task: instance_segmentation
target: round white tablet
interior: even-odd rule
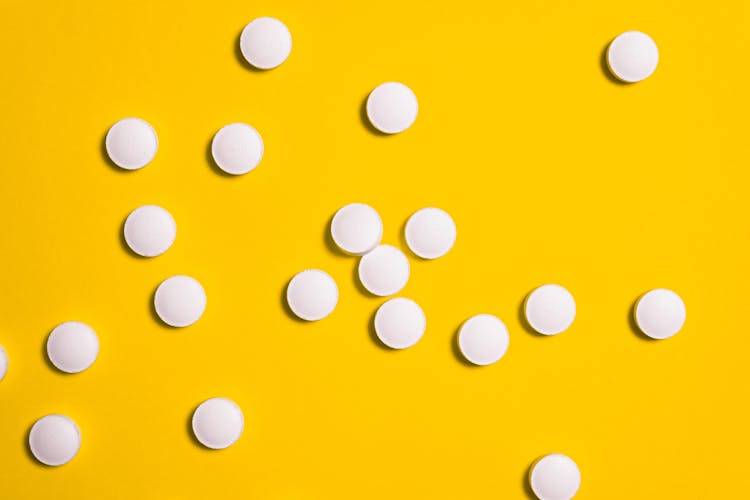
[[[46,346],[49,359],[56,368],[67,373],[78,373],[90,367],[97,358],[99,350],[99,343],[98,338],[94,330],[86,324],[75,321],[69,321],[56,326],[48,337]]]
[[[152,257],[160,255],[168,250],[174,242],[176,235],[176,223],[171,214],[163,208],[155,205],[146,205],[135,209],[128,216],[124,225],[124,236],[127,244],[136,254],[146,257]]]
[[[395,298],[387,301],[380,306],[376,313],[374,321],[375,330],[378,337],[385,345],[394,349],[402,349],[410,347],[417,343],[423,336],[426,326],[426,319],[423,311],[417,303],[407,298]]]
[[[567,289],[555,284],[549,284],[538,287],[527,298],[524,305],[526,319],[531,327],[538,332],[545,335],[556,335],[568,329],[574,320],[576,313],[576,305],[573,297]]]
[[[432,207],[419,210],[408,219],[405,230],[406,243],[414,254],[425,259],[436,259],[448,253],[455,243],[456,237],[456,226],[450,215],[441,209]]]
[[[619,79],[629,83],[638,82],[647,78],[655,71],[659,58],[658,48],[652,38],[644,33],[637,31],[628,31],[617,36],[611,43],[607,51],[607,60],[610,71]]]
[[[366,107],[368,117],[372,125],[381,132],[392,134],[403,132],[411,126],[416,119],[418,111],[418,103],[414,92],[404,84],[396,82],[387,82],[376,87],[368,96]]]
[[[550,454],[538,460],[532,467],[529,478],[532,490],[540,500],[568,500],[574,497],[580,488],[581,478],[580,472],[575,462],[564,454]]]
[[[643,295],[638,301],[635,308],[635,320],[642,333],[654,339],[665,339],[671,337],[680,331],[686,321],[686,309],[683,301],[679,295],[669,289],[654,289]]]
[[[338,288],[333,278],[325,272],[317,269],[310,269],[301,272],[294,276],[287,287],[287,302],[293,313],[302,319],[309,321],[316,321],[324,318],[331,314],[335,308],[338,300]]]
[[[474,364],[483,366],[495,363],[505,355],[509,345],[509,337],[507,329],[503,322],[495,316],[487,314],[479,314],[468,319],[459,329],[458,342],[460,350],[466,359]]]
[[[259,69],[270,69],[281,65],[289,56],[292,46],[292,38],[289,29],[280,20],[270,17],[261,17],[252,21],[243,29],[240,39],[240,48],[243,56],[250,64]]]
[[[192,423],[193,432],[198,441],[205,446],[212,449],[224,449],[235,443],[241,436],[244,426],[244,417],[242,411],[234,401],[224,398],[211,398],[200,404],[193,414]]]
[[[206,295],[204,289],[198,281],[191,277],[183,275],[177,275],[164,280],[157,288],[154,299],[155,310],[163,322],[174,327],[183,327],[191,325],[200,319],[206,309]]]
[[[408,260],[401,250],[389,245],[379,245],[370,252],[361,257],[358,268],[359,279],[363,286],[371,293],[378,296],[386,296],[395,294],[402,290],[408,281],[410,273],[410,266]]]
[[[157,135],[150,123],[138,118],[125,118],[115,123],[108,131],[105,142],[107,153],[111,160],[118,166],[124,169],[131,170],[140,169],[152,161],[156,154],[158,147],[158,140]]]
[[[57,414],[51,414],[43,417],[36,421],[29,432],[29,444],[31,452],[38,461],[46,465],[53,466],[63,465],[73,459],[80,449],[81,437],[79,429],[73,420],[66,416]]]
[[[334,216],[331,223],[331,234],[335,244],[345,252],[356,255],[362,255],[372,250],[380,243],[383,232],[382,220],[376,210],[366,204],[358,203],[352,203],[339,209]]]
[[[240,175],[249,172],[257,167],[263,157],[264,147],[260,134],[252,126],[242,123],[232,123],[221,128],[215,135],[212,141],[212,155],[217,165],[225,172],[235,175]]]
[[[4,377],[7,372],[8,364],[8,359],[7,354],[3,347],[0,344],[0,381],[2,381]]]

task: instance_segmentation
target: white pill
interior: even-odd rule
[[[292,312],[300,318],[309,321],[316,321],[324,318],[331,314],[335,308],[338,300],[338,288],[333,278],[325,272],[317,269],[310,269],[301,272],[294,276],[287,287],[287,301]]]
[[[405,230],[406,243],[414,254],[425,259],[436,259],[448,253],[454,245],[456,238],[456,226],[450,215],[441,209],[432,207],[418,210],[408,219]]]
[[[43,417],[36,421],[29,432],[29,445],[32,453],[37,460],[45,465],[54,466],[62,465],[73,459],[80,449],[81,437],[79,429],[73,420],[66,416],[57,414],[51,414]]]
[[[372,250],[380,243],[383,232],[382,220],[376,210],[366,204],[358,203],[352,203],[339,209],[334,216],[331,223],[331,234],[334,241],[339,248],[348,253],[356,255],[362,255]]]
[[[389,245],[379,245],[370,252],[361,257],[358,268],[359,279],[363,286],[371,293],[378,296],[386,296],[395,294],[402,290],[408,281],[410,273],[410,266],[408,260],[401,250]]]
[[[546,335],[556,335],[568,329],[575,319],[576,311],[575,300],[568,290],[559,285],[553,284],[547,284],[537,288],[528,296],[525,302],[525,316],[530,326],[539,333]]]
[[[0,381],[2,381],[5,376],[7,372],[8,364],[8,359],[7,354],[3,347],[0,344]]]
[[[240,39],[240,48],[243,56],[250,64],[259,69],[270,69],[281,65],[289,56],[292,46],[292,38],[289,29],[280,20],[270,17],[261,17],[252,21],[243,29]]]
[[[205,446],[212,449],[224,449],[235,443],[241,436],[244,426],[244,417],[242,411],[234,401],[224,398],[211,398],[200,404],[193,414],[192,423],[193,432],[198,441]]]
[[[404,84],[396,82],[387,82],[378,86],[369,94],[366,106],[368,118],[373,126],[380,131],[389,134],[393,134],[403,132],[411,126],[416,119],[418,111],[418,103],[414,92]]]
[[[385,345],[394,349],[403,349],[415,345],[423,336],[426,326],[426,319],[423,311],[417,303],[407,298],[395,298],[387,301],[380,306],[376,313],[374,321],[375,330],[378,337]]]
[[[155,205],[146,205],[135,209],[128,216],[124,225],[124,236],[127,244],[134,252],[142,256],[151,257],[160,255],[168,250],[174,242],[176,235],[176,223],[171,214],[163,208]]]
[[[686,321],[686,310],[684,302],[679,295],[669,289],[654,289],[643,295],[638,301],[635,308],[635,321],[642,332],[649,337],[656,339],[665,339],[671,337],[680,331]]]
[[[218,167],[227,173],[235,175],[245,174],[256,168],[262,159],[264,152],[264,145],[260,135],[252,126],[242,123],[232,123],[221,128],[215,135],[212,141],[212,155]]]
[[[99,350],[99,343],[98,338],[94,330],[86,324],[75,321],[69,321],[56,326],[47,338],[47,354],[52,364],[60,370],[67,373],[78,373],[90,367],[97,358]]]
[[[561,454],[549,454],[539,460],[534,464],[530,473],[530,482],[533,493],[541,500],[568,500],[574,497],[580,487],[581,477],[578,467],[574,461],[565,455]]]
[[[142,168],[152,161],[156,154],[158,147],[158,140],[157,135],[150,123],[138,118],[125,118],[115,123],[109,130],[106,137],[105,144],[108,155],[113,162],[120,167],[129,170],[134,170]]]
[[[509,337],[507,329],[503,322],[495,316],[487,314],[480,314],[470,318],[461,326],[458,337],[459,348],[466,359],[475,365],[488,365],[496,362],[503,357],[509,347]]]
[[[154,299],[155,310],[163,322],[174,327],[186,327],[198,321],[204,313],[206,306],[206,295],[204,289],[198,281],[191,277],[183,275],[177,275],[164,280],[157,288]]]
[[[617,36],[611,43],[607,51],[607,60],[610,70],[618,79],[629,83],[638,82],[647,78],[655,71],[659,58],[658,48],[652,38],[644,33],[637,31],[628,31]]]

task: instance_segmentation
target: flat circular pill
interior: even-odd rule
[[[531,469],[529,480],[533,493],[541,500],[568,500],[574,497],[580,488],[581,478],[580,472],[575,462],[564,454],[549,454],[538,460]]]
[[[339,248],[345,252],[355,255],[362,255],[372,250],[380,243],[383,232],[382,220],[376,210],[366,204],[358,203],[353,203],[340,208],[333,217],[331,224],[331,234],[334,241]]]
[[[684,302],[679,295],[669,289],[654,289],[640,297],[635,308],[635,320],[640,330],[646,335],[654,339],[665,339],[671,337],[680,331],[686,321],[686,310]]]
[[[152,161],[156,154],[158,147],[158,140],[157,135],[150,123],[138,118],[126,118],[117,122],[109,129],[105,141],[107,153],[111,160],[118,166],[124,169],[131,170],[140,169]]]
[[[288,304],[293,313],[300,318],[309,321],[315,321],[325,318],[334,311],[338,301],[338,288],[333,278],[325,272],[317,269],[310,269],[301,272],[294,276],[288,285],[286,294]]]
[[[368,119],[375,128],[383,133],[392,134],[403,132],[411,126],[416,119],[418,111],[418,103],[414,92],[404,84],[396,82],[387,82],[376,87],[368,96],[366,107]]]
[[[99,348],[98,338],[94,330],[86,324],[75,321],[69,321],[56,326],[48,337],[46,346],[49,359],[56,368],[67,373],[78,373],[84,371],[92,365],[98,356]]]
[[[609,68],[615,77],[625,82],[632,83],[642,81],[651,75],[656,69],[659,58],[658,48],[652,38],[644,33],[637,31],[628,31],[617,36],[610,44],[607,51],[607,60]]]
[[[539,287],[532,292],[527,298],[524,305],[525,315],[530,326],[539,333],[546,335],[556,335],[568,329],[575,319],[576,307],[575,300],[568,290],[557,284],[548,284]]]
[[[250,64],[259,69],[272,69],[282,64],[290,54],[292,46],[292,38],[289,29],[280,20],[270,17],[260,17],[250,22],[243,30],[240,37],[240,47],[242,55]]]
[[[378,296],[386,296],[395,294],[402,290],[407,283],[410,275],[410,266],[408,260],[402,251],[390,245],[380,245],[360,258],[358,269],[359,280],[367,291]]]
[[[413,253],[424,259],[436,259],[448,253],[455,243],[456,237],[456,225],[448,213],[438,208],[422,208],[416,212],[408,219],[405,230],[405,236],[407,244]]]
[[[260,134],[252,126],[242,123],[232,123],[221,128],[215,135],[212,141],[212,155],[217,165],[225,172],[235,175],[245,174],[256,168],[262,159],[264,151],[264,145]]]
[[[193,433],[200,443],[211,449],[224,449],[235,443],[241,436],[244,426],[244,417],[242,411],[234,401],[224,398],[211,398],[200,404],[193,414],[192,423]]]
[[[423,336],[426,326],[426,319],[423,311],[417,303],[407,298],[395,298],[387,301],[380,306],[376,313],[374,321],[375,330],[378,337],[385,345],[394,349],[403,349],[415,345]]]
[[[155,293],[154,300],[155,310],[162,321],[168,325],[175,327],[185,327],[191,325],[200,319],[206,309],[206,295],[204,289],[198,281],[191,277],[183,275],[177,275],[164,280],[158,287]]]
[[[495,316],[487,314],[479,314],[468,319],[459,329],[458,342],[460,350],[466,359],[474,364],[483,366],[495,363],[505,355],[509,345],[509,337],[507,329],[503,322]]]
[[[0,381],[2,381],[5,376],[7,372],[8,364],[8,359],[7,354],[3,347],[0,344]]]
[[[176,235],[176,223],[171,214],[163,208],[155,205],[144,205],[132,211],[128,216],[124,225],[124,236],[127,244],[136,254],[146,257],[152,257],[160,255],[168,250],[174,242]]]
[[[54,466],[62,465],[73,459],[80,449],[81,439],[80,431],[73,420],[64,415],[52,414],[43,417],[36,421],[29,432],[29,446],[32,453],[37,460],[45,465]]]

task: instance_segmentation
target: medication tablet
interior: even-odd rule
[[[54,328],[47,339],[47,352],[49,359],[56,368],[67,373],[79,373],[92,365],[98,356],[99,348],[98,338],[94,330],[82,322],[70,321],[61,324]]]
[[[659,58],[658,48],[652,38],[640,31],[629,31],[621,34],[612,41],[607,51],[607,60],[610,71],[619,79],[629,83],[638,82],[647,78],[655,71]]]
[[[29,434],[29,446],[32,453],[37,460],[45,465],[54,466],[62,465],[72,460],[80,449],[81,439],[80,431],[73,420],[64,415],[52,414],[41,418],[34,423]]]
[[[408,260],[401,250],[389,245],[379,245],[370,252],[361,257],[358,268],[359,279],[367,291],[378,296],[386,296],[395,294],[402,290],[408,281],[410,273],[410,266]]]
[[[580,487],[581,478],[579,469],[575,462],[567,456],[560,454],[550,454],[540,459],[534,464],[530,473],[530,482],[533,493],[541,500],[568,500],[574,497]]]
[[[509,345],[509,337],[507,329],[502,321],[496,317],[488,314],[480,314],[470,318],[461,326],[458,337],[459,349],[467,360],[474,364],[483,366],[495,363],[505,355]]]
[[[340,208],[334,216],[331,223],[331,234],[334,241],[339,248],[345,252],[356,255],[362,255],[372,250],[380,243],[383,232],[383,225],[379,214],[370,206],[360,203],[353,203]]]
[[[0,381],[2,381],[7,372],[8,364],[8,359],[7,354],[3,347],[0,344]]]
[[[168,211],[161,207],[154,205],[146,205],[133,210],[126,219],[124,227],[124,236],[127,244],[136,254],[146,257],[152,257],[160,255],[168,250],[174,242],[176,235],[176,224],[174,219]]]
[[[280,20],[270,17],[261,17],[252,21],[243,29],[240,39],[240,47],[242,55],[250,64],[259,69],[272,69],[282,64],[289,56],[292,46],[292,40],[290,32],[286,26]]]
[[[654,339],[665,339],[671,337],[680,331],[686,319],[686,309],[683,301],[679,295],[669,289],[654,289],[643,295],[638,301],[635,308],[635,320],[640,330],[646,335]]]
[[[439,208],[423,208],[412,215],[407,222],[405,230],[405,236],[407,244],[413,253],[424,259],[435,259],[448,253],[455,243],[456,237],[456,226],[450,215]]]
[[[242,123],[232,123],[221,128],[215,135],[212,141],[212,155],[217,165],[225,172],[235,175],[245,174],[257,167],[263,157],[264,147],[260,134],[252,126]]]
[[[105,141],[105,146],[109,157],[116,165],[124,169],[131,170],[140,169],[152,161],[158,149],[158,141],[156,133],[151,125],[145,121],[138,118],[126,118],[117,122],[109,129]]]
[[[300,318],[309,321],[316,321],[324,318],[331,314],[335,308],[338,300],[338,288],[333,278],[325,272],[317,269],[310,269],[301,272],[294,276],[287,287],[287,302],[293,313]]]
[[[164,323],[174,327],[185,327],[191,325],[200,319],[206,309],[206,294],[200,283],[192,277],[181,275],[177,275],[164,280],[157,288],[154,298],[154,303],[157,314]]]
[[[387,301],[380,306],[376,313],[374,321],[375,330],[378,337],[385,345],[394,349],[402,349],[410,347],[417,343],[422,337],[426,327],[426,319],[423,311],[417,303],[407,298],[395,298]]]
[[[368,119],[375,128],[383,133],[392,134],[403,132],[411,126],[416,119],[418,111],[418,103],[414,92],[404,84],[396,82],[387,82],[376,87],[368,96],[366,107]]]
[[[539,333],[546,335],[556,335],[568,329],[574,320],[576,313],[576,305],[573,297],[567,289],[555,284],[547,284],[537,288],[527,298],[524,305],[526,318],[530,326]]]
[[[211,398],[200,404],[193,414],[192,423],[193,432],[198,441],[205,446],[212,449],[224,449],[235,443],[241,436],[244,426],[244,417],[242,411],[234,401],[224,398]]]

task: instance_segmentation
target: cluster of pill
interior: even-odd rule
[[[331,221],[331,239],[345,253],[359,257],[358,278],[365,290],[376,296],[384,297],[398,294],[409,281],[410,265],[405,253],[393,246],[382,244],[383,224],[379,214],[369,205],[354,202],[339,209]],[[175,242],[177,225],[169,212],[158,205],[139,206],[128,215],[123,228],[125,243],[138,255],[149,258],[164,254]],[[128,170],[141,169],[152,161],[158,149],[158,136],[150,124],[139,118],[124,118],[110,127],[105,140],[107,155],[116,166]],[[154,295],[154,308],[160,320],[173,327],[186,327],[198,321],[206,309],[206,294],[200,283],[192,277],[177,274],[162,281]],[[230,123],[219,130],[213,137],[211,152],[216,165],[228,174],[243,175],[256,168],[263,158],[264,142],[256,129],[245,123]],[[97,358],[100,343],[94,330],[83,322],[69,321],[56,326],[47,339],[47,354],[50,362],[63,373],[76,373],[86,370]],[[244,58],[256,68],[266,70],[277,67],[287,59],[293,46],[290,32],[280,20],[264,16],[249,23],[242,32],[239,43]],[[387,300],[377,309],[373,324],[379,340],[392,349],[404,349],[415,345],[423,336],[427,322],[422,308],[411,299],[399,297]],[[306,321],[318,321],[332,313],[338,301],[338,288],[334,279],[323,270],[309,269],[296,274],[287,286],[287,302],[293,314]],[[402,133],[416,121],[418,101],[411,89],[399,82],[387,82],[376,87],[367,98],[366,109],[371,125],[384,134]],[[53,414],[37,419],[29,434],[29,449],[40,462],[54,467],[71,461],[80,448],[81,436],[78,426],[68,416]],[[449,213],[431,206],[413,213],[405,227],[405,239],[411,252],[422,259],[436,259],[448,253],[456,241],[456,226]],[[237,404],[227,398],[211,398],[200,404],[193,414],[192,427],[197,440],[210,449],[228,448],[240,438],[244,425],[243,413]],[[630,83],[644,80],[655,71],[660,54],[651,37],[638,31],[628,31],[613,39],[607,51],[608,68],[619,80]],[[542,335],[556,335],[570,328],[576,314],[576,302],[568,290],[553,283],[537,287],[526,299],[524,307],[527,324]],[[477,365],[489,365],[503,358],[509,344],[508,330],[498,317],[481,313],[463,322],[458,335],[459,350],[468,361]],[[674,291],[657,288],[642,295],[634,309],[634,320],[643,333],[655,339],[669,338],[682,328],[686,315],[684,303]],[[563,454],[550,454],[534,462],[528,479],[536,496],[544,500],[572,499],[580,487],[580,472],[574,461]],[[0,381],[9,367],[7,353],[0,345]]]

